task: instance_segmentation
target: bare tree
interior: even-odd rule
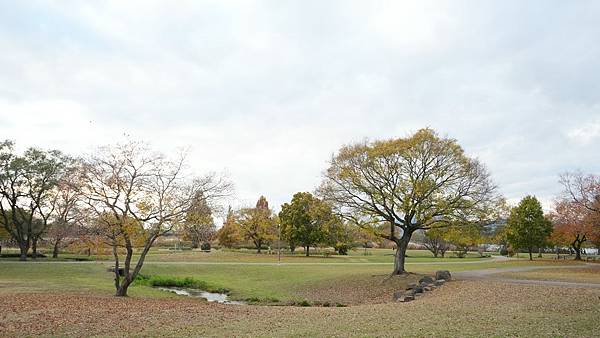
[[[143,143],[131,142],[126,144],[103,147],[84,161],[82,181],[82,192],[89,211],[96,215],[96,234],[103,237],[112,248],[114,261],[116,296],[127,296],[127,290],[142,268],[146,256],[157,239],[173,230],[175,226],[182,224],[195,196],[201,194],[210,201],[230,194],[231,184],[215,174],[210,174],[200,178],[190,177],[184,173],[185,156],[181,156],[176,160],[169,160],[164,155],[154,152]],[[119,248],[124,248],[123,277],[120,272]],[[138,262],[132,262],[135,248],[140,248]]]
[[[52,200],[54,215],[52,223],[47,232],[45,239],[52,245],[53,249],[52,257],[57,259],[60,249],[72,243],[78,239],[82,222],[84,216],[82,213],[82,201],[83,197],[81,193],[80,170],[80,166],[71,166],[65,173],[58,183],[53,192],[55,197]]]
[[[565,173],[560,176],[559,182],[564,186],[563,197],[571,200],[576,204],[599,217],[600,215],[600,177],[592,174],[587,175],[580,172],[576,172],[572,173]]]
[[[495,195],[496,187],[492,183],[485,167],[475,159],[467,157],[455,140],[440,137],[430,129],[422,129],[409,138],[394,139],[385,141],[365,142],[343,147],[337,155],[333,157],[320,190],[321,194],[335,205],[342,216],[363,227],[372,228],[375,234],[396,243],[396,253],[393,274],[404,274],[405,253],[413,232],[419,229],[428,229],[446,226],[450,224],[469,224],[475,222],[480,222],[490,214],[494,204],[500,199]],[[387,224],[387,231],[381,231],[378,225]]]

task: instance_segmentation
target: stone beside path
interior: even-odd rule
[[[432,291],[439,287],[441,287],[446,281],[451,279],[451,275],[449,271],[446,270],[436,271],[436,278],[425,276],[419,280],[419,283],[411,283],[407,285],[406,290],[398,291],[394,292],[393,297],[395,301],[400,302],[407,302],[415,300],[416,296],[421,296],[423,293]],[[446,277],[444,278],[438,278],[440,277]]]

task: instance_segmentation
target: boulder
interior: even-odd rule
[[[447,281],[451,280],[451,275],[449,271],[447,270],[439,270],[441,271],[437,271],[436,274],[435,279],[438,280],[442,279],[446,281]]]
[[[429,284],[434,282],[434,279],[432,277],[428,276],[425,276],[423,277],[419,280],[420,285],[421,284]]]
[[[424,289],[424,291],[432,291],[432,287],[428,286],[426,286],[422,289]]]
[[[399,301],[403,302],[407,302],[411,301],[415,299],[414,296],[410,295],[406,295]]]
[[[424,290],[422,286],[418,286],[412,289],[412,291],[416,294],[425,292],[424,291]]]
[[[393,297],[394,301],[402,301],[405,295],[405,292],[403,291],[396,291],[395,293],[394,291]]]
[[[437,280],[433,283],[437,286],[440,286],[444,284],[445,282],[445,280],[443,279],[439,279]]]
[[[406,290],[411,290],[418,286],[420,286],[416,283],[409,283],[406,288]]]

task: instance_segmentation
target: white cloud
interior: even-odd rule
[[[567,136],[573,141],[580,144],[587,145],[595,141],[600,141],[600,122],[590,122],[581,126],[570,129],[567,133]]]
[[[514,201],[530,193],[549,201],[558,192],[557,173],[577,168],[587,172],[600,172],[600,153],[592,151],[600,133],[598,87],[600,48],[596,42],[600,29],[596,22],[600,7],[595,2],[546,4],[514,2],[497,3],[398,1],[263,2],[183,1],[176,6],[167,1],[57,2],[40,1],[35,7],[25,2],[0,5],[0,138],[14,138],[20,147],[35,145],[78,154],[127,135],[146,140],[165,153],[180,147],[191,146],[190,164],[198,172],[227,169],[236,184],[239,204],[253,203],[263,193],[276,208],[298,191],[311,191],[317,184],[331,154],[343,144],[360,140],[397,137],[427,126],[458,140],[467,151],[487,164],[505,196]]]

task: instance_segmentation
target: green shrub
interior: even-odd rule
[[[209,289],[206,282],[189,277],[183,277],[161,276],[151,276],[143,280],[145,285],[149,285],[155,287],[183,287],[200,289],[205,290]]]
[[[312,305],[306,300],[304,300],[300,302],[299,301],[298,305],[304,307],[308,307]]]
[[[338,244],[335,248],[339,255],[347,255],[349,250],[349,246],[345,244]]]

